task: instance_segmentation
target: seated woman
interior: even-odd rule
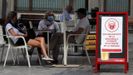
[[[49,31],[50,31],[50,38],[52,34],[57,32],[61,32],[60,31],[59,25],[55,22],[55,17],[52,11],[47,11],[45,15],[44,19],[40,20],[38,27],[38,30]],[[47,39],[47,33],[43,32],[39,31],[41,32],[38,32],[38,36],[44,36],[45,38],[46,39]],[[46,41],[47,43],[47,40],[45,40]]]
[[[11,39],[15,45],[23,45],[24,43],[24,41],[20,38],[18,37],[21,36],[25,37],[25,39],[27,43],[27,45],[31,46],[32,47],[40,47],[41,49],[42,55],[43,55],[42,59],[45,60],[54,60],[49,57],[48,56],[46,52],[47,49],[45,48],[47,48],[43,37],[36,37],[33,39],[28,38],[28,37],[27,33],[23,33],[16,27],[18,27],[16,23],[17,21],[17,13],[14,11],[13,11],[9,13],[7,17],[7,22],[5,26],[5,30],[7,34],[7,35],[12,36],[13,36],[17,37],[15,38],[12,37]]]

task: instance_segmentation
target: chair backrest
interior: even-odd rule
[[[90,31],[90,27],[89,26],[86,30],[84,37],[85,36],[82,42],[84,45],[85,40],[87,39],[87,35],[88,35]]]
[[[0,44],[5,44],[5,41],[3,37],[3,30],[1,24],[0,27]]]
[[[10,38],[6,31],[5,32],[4,34],[3,32],[4,36],[3,38],[5,42],[9,45],[9,44],[13,46],[15,45],[12,39],[11,40],[11,36]],[[5,30],[5,29],[4,27],[3,30]],[[0,36],[0,38],[1,38],[1,37]],[[5,37],[5,38],[4,39],[4,37]]]
[[[9,38],[9,34],[8,36],[7,32],[5,32],[6,41],[8,44],[9,45],[13,45],[14,47],[14,42],[12,40],[10,36]]]

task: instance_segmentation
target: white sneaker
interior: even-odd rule
[[[44,57],[41,59],[46,60],[51,60],[52,62],[53,59],[48,57]]]

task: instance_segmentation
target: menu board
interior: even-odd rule
[[[116,64],[114,63],[119,64],[126,64],[127,66],[128,58],[127,60],[128,56],[128,42],[127,44],[128,36],[128,23],[127,18],[128,16],[126,12],[99,12],[97,13],[97,17],[96,21],[97,19],[96,23],[97,21],[96,28],[96,65],[105,64],[112,64],[110,63]]]

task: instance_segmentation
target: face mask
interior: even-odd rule
[[[48,16],[47,20],[48,18],[48,22],[49,20],[50,22],[54,21],[54,17],[52,16]]]
[[[52,24],[50,21],[46,21],[46,25],[49,26]]]

